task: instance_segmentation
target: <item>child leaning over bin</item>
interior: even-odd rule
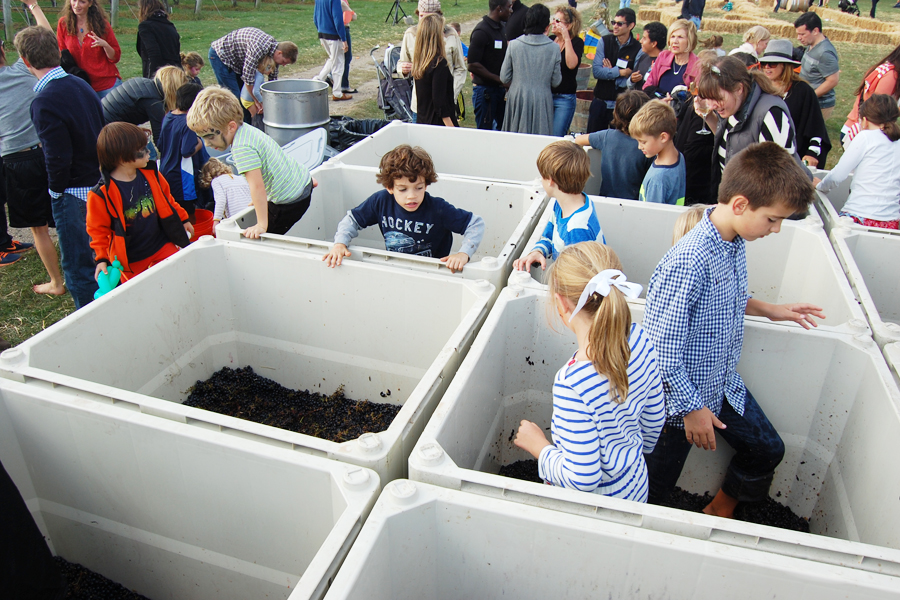
[[[122,281],[140,273],[175,253],[179,247],[186,247],[194,231],[186,212],[172,197],[168,183],[149,159],[146,133],[134,125],[122,122],[113,122],[102,128],[97,141],[97,150],[101,171],[101,181],[88,193],[86,223],[96,261],[95,280],[115,259],[123,265]]]
[[[427,186],[438,180],[431,157],[423,148],[401,145],[382,156],[376,181],[386,187],[349,212],[338,225],[334,247],[322,258],[331,268],[340,265],[344,257],[351,256],[347,246],[358,234],[358,230],[378,224],[384,237],[386,250],[441,259],[452,272],[460,272],[477,249],[483,237],[485,225],[481,217],[470,212],[457,208],[440,198],[432,196],[426,191]],[[453,232],[464,237],[460,251],[451,255]]]
[[[779,231],[783,220],[808,209],[815,193],[806,174],[785,149],[773,142],[751,145],[732,158],[726,166],[718,192],[718,202],[661,260],[650,280],[643,324],[656,348],[666,396],[667,422],[654,451],[646,457],[650,480],[649,502],[662,503],[675,486],[692,446],[710,450],[716,450],[716,429],[735,451],[728,468],[723,486],[703,512],[731,518],[737,503],[765,500],[776,468],[784,456],[784,443],[736,371],[742,348],[745,315],[766,317],[774,321],[793,321],[806,328],[816,325],[813,317],[824,318],[821,308],[808,304],[775,305],[749,297],[745,243]],[[789,399],[769,399],[772,403]]]
[[[537,166],[542,179],[542,185],[548,196],[554,199],[552,219],[548,221],[540,239],[530,253],[514,262],[514,269],[528,271],[532,264],[538,264],[545,270],[548,257],[555,259],[566,246],[583,241],[599,241],[605,244],[605,239],[591,201],[583,191],[584,185],[590,177],[590,161],[586,153],[579,145],[567,140],[560,140],[551,143],[542,150],[537,159]]]
[[[552,443],[548,442],[541,428],[533,422],[522,420],[514,443],[538,459],[539,473],[544,480],[558,486],[646,503],[649,479],[643,454],[652,451],[665,421],[664,395],[655,351],[649,338],[639,325],[632,322],[626,297],[637,298],[642,286],[627,281],[618,258],[610,248],[595,242],[584,242],[565,248],[551,267],[548,276],[549,298],[563,322],[577,336],[578,350],[557,373],[553,384]]]
[[[316,183],[305,166],[287,156],[273,139],[258,129],[243,124],[243,111],[236,97],[222,86],[211,86],[201,91],[188,113],[187,120],[188,126],[199,135],[207,146],[221,151],[232,145],[232,157],[239,173],[245,177],[250,187],[252,203],[255,208],[257,223],[243,230],[244,237],[258,239],[263,233],[284,234],[302,217],[309,208],[311,193]]]
[[[231,167],[215,158],[211,158],[202,168],[199,184],[203,188],[208,188],[212,190],[215,202],[213,218],[214,228],[223,219],[235,216],[239,212],[245,209],[251,202],[250,190],[245,178],[240,175],[235,175]]]

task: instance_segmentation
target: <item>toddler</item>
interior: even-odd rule
[[[861,225],[896,230],[900,227],[900,146],[897,142],[900,136],[897,120],[900,115],[896,100],[886,94],[875,94],[859,107],[860,131],[850,142],[838,163],[823,180],[816,179],[817,189],[826,194],[855,172],[850,195],[839,213]]]
[[[514,262],[515,269],[525,271],[530,270],[532,264],[538,264],[545,270],[548,257],[555,259],[566,246],[579,242],[597,240],[606,242],[592,203],[582,190],[590,175],[590,162],[585,151],[578,145],[565,139],[551,143],[542,150],[537,159],[537,164],[544,189],[548,196],[554,199],[552,219],[548,221],[540,239],[530,253]]]
[[[338,226],[333,249],[322,257],[329,267],[339,266],[343,259],[351,255],[347,246],[358,234],[359,230],[377,224],[385,238],[386,250],[438,258],[453,272],[460,272],[480,245],[484,232],[484,221],[480,216],[457,208],[440,198],[432,196],[426,191],[427,186],[438,180],[431,157],[423,148],[401,145],[386,153],[381,159],[379,173],[375,179],[386,188],[375,193],[364,202],[348,212]],[[464,239],[459,252],[450,255],[453,232],[462,235]]]
[[[626,298],[637,298],[643,286],[626,281],[618,257],[610,248],[595,242],[583,242],[565,249],[550,268],[548,282],[549,298],[566,327],[576,335],[579,349],[558,372],[553,385],[552,444],[548,441],[539,425],[526,420],[521,421],[514,443],[538,459],[539,473],[544,480],[558,486],[646,503],[648,492],[648,473],[643,455],[653,450],[665,422],[664,394],[655,350],[648,336],[638,324],[632,322]]]
[[[95,280],[117,258],[123,266],[122,281],[129,279],[175,253],[179,247],[186,247],[194,231],[186,212],[173,198],[166,179],[159,174],[154,163],[149,161],[146,134],[136,126],[121,121],[105,125],[98,136],[97,149],[101,172],[101,180],[88,194],[86,224],[91,246],[96,256]]]
[[[255,79],[253,83],[245,82],[241,90],[240,100],[243,107],[247,109],[253,117],[262,112],[263,106],[262,107],[260,87],[274,70],[276,65],[272,56],[265,56],[259,61],[255,75]]]
[[[639,149],[648,157],[656,157],[641,185],[640,194],[640,201],[652,202],[684,206],[686,179],[684,158],[674,145],[674,138],[677,126],[675,112],[668,104],[660,100],[653,100],[642,107],[629,125],[629,134],[638,141]]]
[[[211,158],[204,166],[201,172],[200,185],[205,188],[211,188],[215,200],[214,217],[214,228],[221,220],[234,216],[251,204],[250,188],[243,176],[234,174],[232,168],[216,158]]]

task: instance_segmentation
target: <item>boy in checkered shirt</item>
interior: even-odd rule
[[[667,421],[654,451],[646,457],[649,475],[649,503],[662,503],[675,486],[692,445],[708,450],[716,450],[716,429],[736,452],[730,463],[722,488],[703,512],[730,518],[738,502],[762,501],[767,495],[776,468],[784,456],[784,443],[743,382],[736,369],[741,353],[745,315],[766,317],[774,321],[793,321],[807,328],[817,325],[812,317],[824,318],[821,308],[808,304],[775,305],[748,297],[745,243],[779,231],[782,220],[806,210],[815,193],[807,176],[783,148],[770,141],[748,147],[728,162],[719,188],[717,206],[707,209],[701,221],[664,256],[650,280],[643,325],[657,349],[666,399]]]

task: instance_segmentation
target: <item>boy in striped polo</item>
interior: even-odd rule
[[[256,128],[243,124],[241,107],[236,97],[224,88],[215,85],[201,91],[187,115],[188,126],[199,135],[207,146],[221,151],[232,145],[232,156],[239,173],[245,177],[250,187],[251,200],[256,212],[257,223],[243,231],[244,236],[253,239],[258,238],[264,233],[284,234],[303,216],[309,207],[312,189],[317,185],[307,168],[286,155],[273,139]]]

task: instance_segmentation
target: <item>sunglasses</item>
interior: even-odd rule
[[[612,24],[613,27],[619,26],[622,27],[627,26],[628,23],[623,21],[613,21]]]

